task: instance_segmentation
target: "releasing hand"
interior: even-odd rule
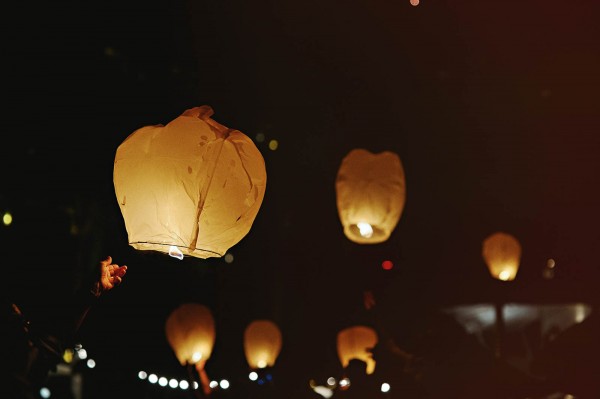
[[[121,266],[112,263],[112,257],[108,256],[106,259],[100,262],[100,272],[99,287],[98,287],[101,292],[105,292],[110,290],[121,283],[124,275],[126,274],[127,268],[125,265]]]

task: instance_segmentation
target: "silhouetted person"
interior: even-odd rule
[[[31,399],[36,397],[36,393],[46,380],[50,371],[54,369],[61,360],[65,348],[75,344],[76,335],[90,308],[101,295],[120,284],[127,270],[127,266],[121,266],[112,263],[112,259],[109,255],[105,260],[101,261],[91,284],[75,294],[70,303],[51,309],[44,309],[45,317],[38,316],[38,320],[22,310],[20,304],[13,302],[13,298],[4,298],[2,348],[3,374],[6,381],[1,383],[1,397],[8,399]]]

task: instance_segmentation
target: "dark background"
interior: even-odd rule
[[[136,380],[138,370],[186,378],[164,337],[165,317],[181,302],[200,302],[212,307],[217,326],[217,343],[206,369],[211,378],[232,380],[231,397],[246,397],[234,388],[248,380],[241,338],[246,324],[257,318],[271,318],[282,328],[283,348],[274,370],[279,394],[290,398],[309,398],[308,380],[342,375],[334,343],[339,329],[363,322],[380,326],[405,348],[416,348],[433,311],[448,306],[503,300],[539,303],[585,302],[598,305],[598,292],[600,101],[599,3],[593,0],[572,2],[524,1],[423,1],[415,8],[406,0],[197,1],[48,2],[12,4],[4,7],[4,96],[1,159],[0,210],[13,213],[13,225],[1,228],[5,290],[36,312],[63,304],[68,292],[82,285],[102,258],[111,255],[116,263],[130,266],[124,284],[104,297],[89,315],[81,339],[98,366],[86,376],[86,397],[168,397]],[[256,143],[265,158],[268,177],[266,196],[250,233],[230,251],[235,261],[188,259],[179,261],[160,255],[131,250],[111,182],[115,149],[131,133],[142,126],[167,123],[189,108],[206,104],[214,107],[214,119],[255,139],[260,132],[267,139]],[[399,224],[389,240],[379,245],[357,245],[345,239],[337,214],[334,182],[341,159],[353,148],[395,152],[401,157],[406,174],[407,202]],[[517,281],[500,285],[491,278],[481,257],[481,240],[497,230],[517,236],[524,250]],[[437,358],[489,356],[488,351],[464,351],[449,343],[422,355]],[[493,385],[457,382],[449,387],[489,395]],[[366,312],[361,304],[364,290],[375,292],[378,311]],[[581,370],[597,370],[596,361],[574,357],[571,364]],[[557,262],[554,279],[544,279],[541,274],[549,257]],[[392,381],[400,373],[380,362]],[[395,263],[391,272],[381,269],[383,259]],[[272,139],[279,140],[276,152],[267,147]],[[440,327],[439,336],[452,336]]]

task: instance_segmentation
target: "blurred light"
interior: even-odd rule
[[[391,387],[390,388],[390,384],[387,383],[383,383],[381,386],[381,392],[389,392]]]
[[[574,396],[570,394],[566,394],[564,397],[564,399],[575,399],[575,396]]]
[[[157,382],[158,381],[158,377],[154,374],[150,374],[148,378],[148,381],[153,384]]]
[[[368,238],[372,237],[373,233],[373,229],[371,225],[368,223],[362,222],[358,222],[357,225],[359,232],[362,237]]]
[[[11,214],[9,212],[5,212],[2,219],[5,226],[9,226],[12,222],[13,219]]]
[[[269,149],[275,151],[278,147],[278,141],[276,140],[271,140],[269,143]]]
[[[198,352],[194,352],[192,356],[192,361],[193,363],[197,363],[202,357],[202,353]]]
[[[181,380],[179,383],[179,387],[184,390],[187,390],[189,387],[189,385],[188,381],[184,380]]]
[[[555,263],[554,259],[551,258],[547,260],[547,267],[550,268],[554,268],[556,265],[556,261]]]
[[[273,378],[271,374],[266,374],[266,375],[265,377],[267,381],[272,381],[272,377]]]
[[[69,348],[65,350],[62,357],[65,362],[66,363],[70,363],[73,361],[74,353],[72,349]]]
[[[329,377],[327,380],[327,384],[331,386],[334,386],[336,383],[336,379],[333,377]]]
[[[316,386],[314,387],[313,388],[314,392],[327,399],[331,398],[333,395],[333,390],[327,387],[320,386]]]
[[[260,143],[260,142],[264,142],[265,138],[265,137],[264,133],[257,133],[255,137],[255,140]]]
[[[41,397],[45,399],[50,398],[51,394],[50,390],[48,388],[44,387],[42,387],[39,392]]]
[[[83,347],[81,343],[77,343],[76,345],[75,343],[74,349],[77,351],[81,350]]]
[[[160,377],[158,381],[159,385],[164,387],[165,386],[168,384],[168,381],[166,377]]]
[[[146,372],[144,371],[139,371],[138,374],[138,378],[143,380],[147,378],[148,376]]]
[[[95,367],[96,366],[96,362],[92,359],[88,359],[86,365],[87,363],[87,367],[91,369]]]
[[[586,311],[586,306],[582,304],[577,304],[575,310],[575,321],[576,323],[580,323],[584,321],[587,316]]]
[[[87,351],[84,349],[82,348],[77,351],[77,356],[82,360],[87,358]]]
[[[229,253],[227,253],[224,257],[224,261],[229,264],[233,262],[234,260],[234,258],[233,254]]]
[[[511,276],[511,272],[507,270],[504,270],[499,273],[498,278],[503,281],[507,281],[509,280]]]
[[[388,260],[386,260],[382,262],[382,268],[385,270],[391,270],[393,267],[394,266],[392,261]]]
[[[177,388],[179,384],[177,380],[173,378],[169,380],[169,386],[172,388]]]
[[[193,383],[193,387],[194,389],[198,389],[199,385],[198,382],[194,381]]]
[[[266,361],[264,360],[259,360],[257,363],[258,367],[261,368],[261,369],[266,367],[267,365]]]
[[[256,381],[258,378],[258,374],[255,372],[250,372],[249,375],[249,379],[252,381]]]
[[[105,47],[104,50],[104,55],[108,57],[112,57],[116,56],[116,51],[111,47]]]
[[[339,386],[343,388],[351,386],[350,385],[350,380],[348,378],[344,378],[339,382]]]
[[[211,388],[215,388],[219,385],[217,381],[212,381],[209,383],[209,387]]]
[[[224,380],[226,379],[222,380],[221,380],[219,384],[222,389],[228,389],[230,385],[228,380]]]
[[[262,386],[263,384],[264,386],[265,381],[263,379],[259,379],[257,382],[258,384]]]
[[[420,2],[419,0],[410,0],[410,4],[413,6],[418,6]]]

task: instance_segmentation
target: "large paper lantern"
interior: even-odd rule
[[[377,244],[387,240],[395,228],[400,218],[405,204],[406,194],[404,170],[400,159],[397,154],[387,151],[375,154],[363,149],[356,149],[348,153],[341,163],[336,180],[336,191],[338,212],[346,237],[355,243],[364,244]]]
[[[511,235],[501,232],[497,232],[487,237],[483,242],[482,255],[488,267],[490,274],[495,278],[504,281],[511,281],[515,279],[519,267],[521,254],[521,246],[517,239]]]
[[[372,374],[375,369],[376,363],[369,351],[374,348],[378,341],[377,333],[370,327],[359,325],[346,328],[340,331],[337,336],[337,348],[338,356],[343,368],[346,368],[352,359],[358,359],[364,361],[367,365],[366,370],[367,374]]]
[[[215,340],[215,329],[214,320],[211,312],[206,306],[195,303],[185,303],[173,310],[167,319],[165,327],[167,339],[179,362],[183,365],[200,365],[202,369],[206,361],[210,358]]]
[[[247,362],[250,368],[255,369],[269,367],[273,367],[281,349],[282,343],[282,335],[277,325],[271,321],[267,320],[255,320],[246,327],[244,334],[244,350]]]
[[[113,175],[115,192],[124,220],[130,246],[140,250],[153,250],[169,254],[180,259],[185,255],[201,258],[220,257],[248,233],[258,212],[264,196],[266,187],[266,170],[263,157],[250,138],[239,131],[230,129],[209,118],[214,113],[208,105],[190,109],[166,125],[146,126],[135,131],[121,143],[116,152]]]

